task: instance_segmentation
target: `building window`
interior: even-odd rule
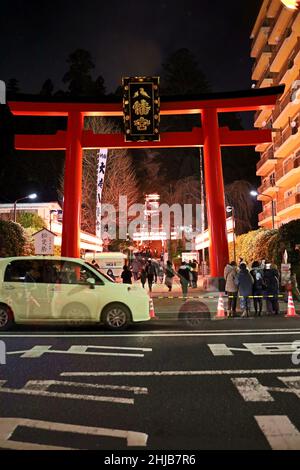
[[[284,198],[286,199],[292,196],[293,194],[293,189],[291,189],[287,191],[284,193]]]
[[[275,186],[276,182],[275,172],[273,172],[269,177],[269,179],[271,186]]]

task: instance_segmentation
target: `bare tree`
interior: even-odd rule
[[[235,211],[236,227],[236,233],[241,234],[251,230],[252,226],[252,218],[254,205],[253,200],[249,195],[252,185],[248,181],[242,180],[237,180],[232,183],[225,186],[225,199],[226,205],[233,206]]]
[[[117,210],[119,201],[119,195],[127,196],[128,207],[134,203],[138,202],[140,195],[134,168],[131,157],[125,148],[120,150],[109,150],[108,155],[102,195],[102,202],[112,204]],[[98,151],[94,150],[84,151],[83,162],[83,181],[82,204],[82,212],[81,229],[95,233],[96,195],[97,155]],[[85,128],[93,130],[94,133],[114,133],[119,131],[119,126],[117,121],[112,119],[100,117],[93,117],[85,119]]]

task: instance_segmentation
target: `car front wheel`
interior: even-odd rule
[[[14,322],[13,321],[13,317],[12,313],[8,307],[4,305],[0,305],[0,331],[7,330],[11,328]]]
[[[130,322],[130,313],[127,307],[123,305],[119,304],[111,304],[104,309],[102,316],[102,321],[109,329],[114,330],[122,330],[126,328]]]

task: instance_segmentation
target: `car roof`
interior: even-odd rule
[[[39,255],[33,256],[22,256],[10,257],[0,258],[0,263],[7,263],[12,261],[21,260],[43,260],[70,261],[74,261],[85,262],[85,260],[81,258],[76,258],[66,257],[56,256],[48,255],[50,256]]]

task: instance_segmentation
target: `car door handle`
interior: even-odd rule
[[[7,290],[13,290],[16,288],[13,286],[5,286],[4,289]]]

